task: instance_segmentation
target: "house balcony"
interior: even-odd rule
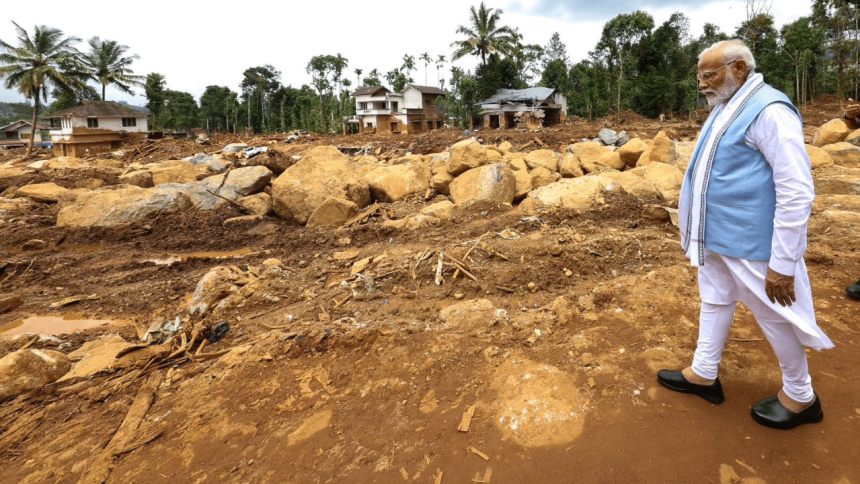
[[[364,110],[360,109],[356,111],[357,115],[362,116],[385,115],[390,115],[392,110],[388,109],[368,109]]]

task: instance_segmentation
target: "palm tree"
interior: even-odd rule
[[[361,87],[361,75],[363,72],[363,70],[359,68],[355,68],[354,72],[357,76],[357,83],[356,87],[358,88]]]
[[[135,59],[140,58],[136,54],[128,57],[122,57],[129,48],[112,40],[101,40],[97,35],[88,41],[91,50],[82,56],[81,60],[90,71],[92,79],[102,85],[102,100],[105,100],[106,87],[111,84],[125,94],[135,95],[130,86],[143,87],[144,76],[135,75],[129,67]]]
[[[410,82],[414,82],[411,77],[411,72],[415,67],[415,60],[414,56],[409,55],[405,53],[403,59],[404,63],[402,69],[406,69],[406,75]]]
[[[439,55],[437,61],[436,60],[437,74],[437,82],[439,82],[440,86],[441,89],[442,87],[442,80],[440,72],[442,68],[443,68],[446,61],[446,59],[444,55]]]
[[[427,68],[433,61],[429,54],[429,53],[426,52],[420,56],[418,60],[424,61],[425,65],[425,86],[428,85],[427,74]]]
[[[73,93],[75,89],[86,89],[86,75],[77,58],[79,53],[72,45],[81,40],[72,36],[64,38],[62,31],[44,26],[34,26],[33,36],[13,21],[18,35],[18,46],[16,47],[0,39],[0,77],[4,78],[4,88],[16,90],[34,103],[31,134],[24,160],[32,156],[34,139],[41,99],[47,102],[50,87]]]
[[[452,60],[457,60],[470,54],[481,57],[482,64],[486,65],[487,55],[496,52],[509,55],[518,42],[518,36],[514,30],[507,26],[497,27],[497,25],[504,10],[487,8],[482,1],[477,11],[473,5],[470,9],[471,17],[471,27],[459,26],[456,33],[466,35],[467,39],[454,42],[450,46],[456,49],[452,56]]]

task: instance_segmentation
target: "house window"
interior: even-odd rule
[[[136,127],[136,118],[122,118],[122,126],[125,127]]]
[[[391,110],[395,112],[397,112],[399,107],[399,103],[395,101],[391,101]]]
[[[87,124],[88,128],[98,128],[98,119],[96,118],[87,118]]]
[[[23,140],[29,140],[31,136],[31,134],[29,133],[20,133],[20,139]]]
[[[367,110],[367,102],[363,102],[359,103],[359,108],[362,110]]]

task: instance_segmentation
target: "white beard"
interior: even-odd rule
[[[712,109],[720,104],[728,102],[741,87],[740,83],[733,77],[729,75],[726,78],[722,86],[716,90],[706,90],[702,91],[706,96],[709,107]]]

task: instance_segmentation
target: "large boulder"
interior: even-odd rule
[[[353,202],[349,200],[337,198],[328,198],[313,212],[307,222],[307,227],[339,227],[359,213],[359,207]]]
[[[860,196],[860,173],[848,173],[844,174],[836,174],[834,175],[814,177],[815,191],[816,195],[851,195]]]
[[[560,179],[561,175],[553,171],[550,171],[543,167],[537,167],[530,172],[531,182],[533,189],[554,183]]]
[[[236,202],[247,210],[252,215],[268,215],[272,210],[272,199],[270,195],[266,193],[258,193],[253,195],[248,196],[237,199]]]
[[[603,144],[609,146],[614,145],[618,142],[619,136],[617,132],[608,128],[600,129],[599,135],[598,135]]]
[[[47,350],[26,349],[13,352],[0,359],[0,402],[4,401],[19,395],[42,387],[58,380],[72,368],[72,363],[66,355],[57,351]]]
[[[564,178],[573,178],[583,176],[584,172],[579,159],[577,156],[571,153],[567,153],[559,160],[558,169],[559,174]]]
[[[422,194],[429,188],[431,176],[426,164],[422,161],[415,161],[405,164],[379,167],[366,174],[362,179],[369,186],[372,197],[381,202],[396,202],[415,194]]]
[[[244,152],[244,150],[250,146],[245,143],[233,143],[225,146],[222,150],[223,153],[237,153]]]
[[[643,154],[637,163],[637,166],[646,166],[652,163],[668,163],[670,153],[674,144],[674,142],[668,136],[665,131],[660,131],[656,137],[651,142],[648,149]]]
[[[663,163],[654,162],[645,167],[643,178],[651,182],[660,192],[665,199],[670,201],[679,199],[681,187],[683,181],[684,175],[677,167]]]
[[[529,170],[533,170],[539,167],[543,168],[551,172],[555,172],[561,158],[560,154],[553,151],[553,150],[542,149],[540,150],[532,151],[525,156],[524,160]]]
[[[228,173],[209,177],[199,182],[190,184],[186,192],[196,207],[200,210],[206,211],[215,209],[229,203],[227,200],[235,200],[255,193],[263,189],[270,181],[272,177],[272,172],[264,166],[251,166],[233,170]]]
[[[673,142],[670,151],[667,163],[668,164],[675,166],[682,171],[686,171],[690,163],[692,157],[695,150],[696,142]]]
[[[617,153],[625,164],[630,167],[635,167],[639,159],[648,148],[648,144],[640,138],[631,139],[619,149]]]
[[[524,203],[531,200],[547,206],[575,210],[579,212],[584,212],[604,203],[604,194],[608,191],[622,191],[621,185],[617,181],[601,176],[584,176],[579,178],[564,179],[552,184],[537,189],[531,192]]]
[[[91,168],[91,165],[85,160],[78,158],[63,156],[49,160],[42,169],[47,171],[54,170],[67,170],[86,169]]]
[[[333,146],[313,148],[297,163],[283,172],[272,184],[273,210],[283,218],[305,224],[316,209],[329,198],[337,198],[351,201],[360,209],[370,204],[370,191],[368,185],[356,177],[350,160]]]
[[[446,195],[450,193],[449,186],[451,182],[456,178],[446,171],[442,171],[432,176],[430,183],[431,187],[438,192]]]
[[[647,203],[658,203],[663,201],[663,197],[661,193],[652,182],[643,178],[644,174],[644,169],[638,168],[634,170],[622,172],[609,172],[601,173],[600,177],[608,178],[617,181],[626,193],[639,199]]]
[[[514,200],[516,201],[521,200],[526,197],[533,188],[532,183],[532,175],[525,170],[517,170],[513,172],[516,182]]]
[[[26,185],[17,189],[14,195],[15,198],[21,198],[25,197],[39,203],[55,203],[66,194],[70,191],[53,183],[42,183],[38,184]]]
[[[811,144],[816,147],[823,147],[827,145],[842,142],[848,135],[850,131],[845,122],[841,119],[834,119],[824,124],[814,135]]]
[[[824,146],[823,150],[829,154],[835,165],[851,168],[860,168],[860,148],[850,143],[844,142],[839,142],[837,143],[829,144]]]
[[[856,146],[860,147],[860,128],[849,133],[844,140],[846,142]]]
[[[139,222],[158,214],[168,214],[180,212],[193,206],[191,199],[184,193],[185,185],[156,187],[146,189],[130,186],[116,190],[104,189],[81,194],[74,203],[60,210],[57,220],[57,227],[110,227]]]
[[[507,164],[499,164],[487,165],[467,171],[456,178],[449,186],[451,197],[456,204],[461,204],[474,200],[489,200],[509,204],[513,201],[516,191],[516,179],[512,171]]]
[[[152,175],[152,172],[148,170],[137,170],[121,175],[119,178],[120,183],[123,184],[137,186],[143,188],[149,188],[154,186]]]
[[[615,170],[622,170],[627,166],[621,158],[617,152],[609,151],[602,153],[596,162],[597,165],[601,165]]]
[[[488,163],[486,148],[481,145],[478,141],[472,140],[464,140],[452,145],[450,152],[451,154],[446,167],[450,174],[457,176],[469,170],[480,167]]]
[[[155,186],[166,184],[178,183],[179,184],[195,182],[204,178],[210,174],[209,170],[206,166],[196,165],[190,162],[179,160],[172,160],[159,163],[149,166],[149,170],[151,173],[152,181]]]
[[[829,153],[823,149],[807,144],[805,148],[810,159],[812,170],[816,170],[833,166],[834,162]]]
[[[591,173],[597,169],[597,162],[604,153],[610,152],[609,148],[604,146],[600,143],[594,142],[582,142],[580,143],[572,144],[568,146],[567,151],[575,156],[580,160],[581,166],[586,173]]]

